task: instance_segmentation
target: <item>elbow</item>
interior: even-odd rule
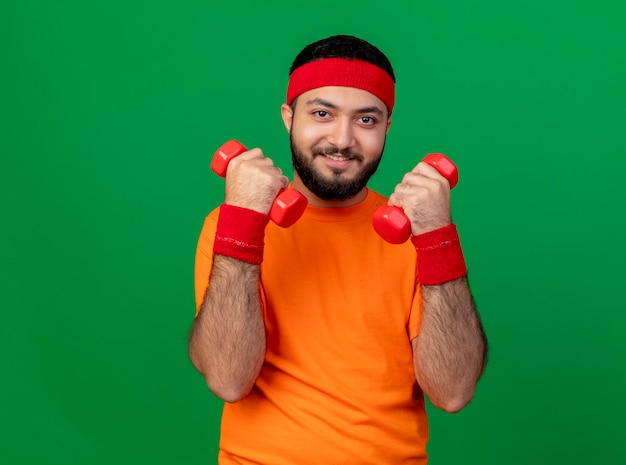
[[[215,396],[224,401],[230,403],[237,402],[245,397],[250,390],[239,387],[233,382],[218,382],[214,376],[210,376],[210,371],[204,368],[197,357],[195,357],[193,352],[190,352],[190,358],[193,365],[196,369],[204,378],[209,389]]]
[[[225,402],[229,403],[233,403],[237,402],[241,400],[247,396],[251,389],[250,388],[246,388],[232,384],[230,385],[218,385],[213,383],[207,378],[207,385],[212,393],[217,397]]]
[[[446,397],[437,397],[433,398],[429,397],[429,399],[434,406],[439,409],[448,413],[458,413],[466,407],[470,403],[473,398],[475,389],[472,389],[464,392],[455,393]]]
[[[468,405],[471,400],[471,397],[466,399],[462,398],[456,398],[449,401],[444,404],[439,408],[445,412],[453,414],[458,413],[462,410]]]
[[[250,365],[241,369],[234,370],[232,367],[238,363],[234,362],[227,362],[223,360],[214,361],[207,361],[207,357],[203,357],[191,346],[189,353],[190,359],[193,365],[196,369],[203,377],[209,389],[215,396],[224,401],[230,403],[234,403],[240,401],[248,395],[252,389],[260,372],[263,359],[260,357],[260,363],[254,366]]]

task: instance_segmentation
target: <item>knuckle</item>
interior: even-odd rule
[[[418,176],[417,174],[413,172],[408,172],[410,173],[407,173],[403,176],[402,183],[410,183],[414,181]]]

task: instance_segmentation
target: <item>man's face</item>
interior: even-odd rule
[[[386,106],[379,98],[364,90],[347,87],[332,87],[328,86],[312,90],[299,95],[293,113],[290,107],[283,106],[283,117],[290,134],[292,156],[296,175],[311,192],[322,200],[344,200],[352,198],[364,191],[367,183],[376,170],[381,159],[386,137],[390,122]]]

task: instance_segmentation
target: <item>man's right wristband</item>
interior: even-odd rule
[[[220,208],[213,250],[215,254],[227,256],[252,264],[260,264],[263,258],[265,229],[270,219],[268,215],[249,209],[226,204],[222,204]]]

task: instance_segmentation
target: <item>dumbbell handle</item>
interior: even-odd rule
[[[308,204],[307,199],[301,193],[294,189],[289,188],[280,190],[272,205],[269,214],[271,220],[279,226],[285,228],[289,227],[295,223],[303,214]],[[224,144],[216,151],[212,160],[211,167],[214,172],[221,177],[225,178],[228,165],[231,160],[245,152],[247,148],[239,142],[235,140],[230,140]]]
[[[411,224],[401,208],[393,206],[381,206],[376,211],[372,219],[374,228],[381,237],[388,242],[394,244],[400,244],[408,240],[411,234]],[[442,176],[448,180],[451,190],[458,182],[458,171],[453,162],[444,155],[439,153],[430,153],[422,161],[436,168]]]

